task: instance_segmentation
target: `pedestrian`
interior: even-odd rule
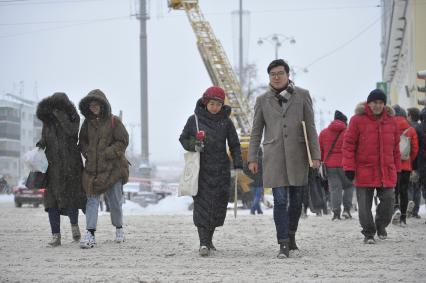
[[[359,221],[362,228],[361,232],[364,236],[364,243],[375,244],[375,237],[376,231],[379,239],[386,239],[387,235],[386,229],[392,218],[394,199],[394,188],[397,182],[397,174],[400,170],[400,158],[399,143],[400,137],[398,127],[394,117],[394,112],[392,108],[386,105],[386,95],[382,90],[376,89],[370,92],[366,102],[358,104],[355,110],[355,114],[351,119],[344,138],[343,147],[343,168],[348,179],[354,182],[358,204]],[[375,189],[380,202],[376,209],[375,221],[373,218],[371,209]]]
[[[264,190],[263,186],[262,171],[263,165],[262,167],[263,152],[261,148],[259,148],[258,155],[258,165],[259,171],[255,174],[254,174],[249,170],[248,166],[248,162],[244,162],[244,169],[243,167],[244,172],[248,177],[252,179],[252,182],[249,184],[251,193],[252,193],[253,200],[250,212],[253,216],[257,211],[257,214],[263,214],[263,212],[261,208],[261,201],[263,197]]]
[[[422,189],[422,194],[425,201],[426,201],[426,107],[421,110],[420,115],[421,124],[420,129],[420,134],[418,135],[419,143],[418,164],[419,182]]]
[[[125,151],[128,145],[129,139],[128,133],[124,126],[118,117],[112,115],[110,103],[103,92],[99,88],[91,91],[80,101],[79,106],[80,112],[84,115],[85,119],[81,128],[79,138],[79,145],[81,153],[86,160],[83,175],[83,186],[87,194],[86,215],[86,232],[80,243],[80,248],[91,248],[96,245],[95,232],[97,227],[98,211],[101,194],[104,194],[106,199],[110,207],[110,214],[112,225],[116,227],[115,240],[118,244],[125,240],[123,226],[123,214],[122,210],[123,196],[123,190],[122,186],[128,181],[129,173],[129,165],[125,155]]]
[[[78,222],[79,209],[85,210],[86,199],[86,195],[82,187],[82,175],[83,165],[80,153],[77,147],[80,118],[73,104],[65,93],[57,92],[41,101],[37,106],[36,117],[43,122],[41,138],[35,146],[45,150],[46,157],[49,165],[46,174],[46,180],[45,191],[43,199],[45,210],[48,214],[52,235],[52,239],[47,243],[53,247],[61,245],[60,216],[67,215],[70,219],[72,235],[73,240],[78,242],[81,237]]]
[[[410,175],[410,180],[408,188],[408,195],[409,201],[407,211],[407,217],[421,218],[419,214],[419,211],[421,199],[421,188],[419,180],[418,164],[418,160],[417,156],[412,162],[412,171]],[[407,119],[410,124],[416,131],[418,138],[421,134],[420,111],[417,107],[413,107],[411,108],[407,108]],[[412,207],[411,212],[408,208]],[[420,142],[419,145],[420,148]]]
[[[344,173],[342,166],[342,147],[347,125],[347,118],[343,113],[336,109],[334,116],[334,119],[327,128],[322,131],[319,136],[319,140],[321,152],[321,159],[324,163],[326,167],[328,185],[330,190],[331,206],[333,213],[332,221],[341,219],[341,216],[347,219],[352,218],[350,211],[352,207],[352,202],[354,186],[350,180],[348,180]],[[343,214],[341,209],[342,203],[343,201]]]
[[[224,105],[225,99],[225,93],[223,89],[216,86],[208,88],[204,93],[201,99],[197,101],[195,109],[195,114],[189,117],[181,134],[179,140],[185,150],[194,152],[196,151],[200,152],[200,165],[197,195],[193,197],[194,201],[193,222],[197,228],[200,242],[199,254],[202,256],[208,256],[211,250],[217,250],[212,242],[213,235],[216,227],[223,226],[226,215],[228,202],[230,195],[230,185],[231,181],[230,166],[230,160],[227,153],[226,145],[227,143],[231,153],[234,169],[241,170],[243,165],[242,163],[240,143],[234,124],[230,118],[231,110],[230,106]],[[198,133],[196,123],[198,123]]]
[[[271,62],[266,70],[269,76],[269,90],[257,97],[254,109],[254,116],[248,155],[249,169],[256,174],[258,170],[258,158],[257,153],[263,136],[263,177],[264,187],[272,188],[274,200],[274,218],[277,234],[277,240],[280,247],[278,258],[284,258],[289,257],[289,250],[298,250],[295,237],[302,208],[303,188],[308,185],[308,179],[309,163],[302,122],[305,121],[308,143],[314,168],[319,168],[320,151],[318,141],[318,137],[315,126],[312,102],[309,91],[296,86],[289,78],[289,66],[283,59],[278,59]]]
[[[400,145],[404,145],[404,141],[401,140],[403,137],[408,138],[408,142],[406,143],[409,147],[409,152],[405,158],[403,154],[401,154],[401,172],[398,172],[397,180],[397,184],[395,188],[395,199],[393,219],[393,224],[398,224],[402,226],[406,226],[408,199],[408,188],[412,167],[412,163],[417,156],[418,150],[418,140],[416,130],[412,127],[410,125],[406,117],[407,117],[406,111],[398,105],[393,105],[393,109],[395,113],[395,120],[398,126],[400,138]]]

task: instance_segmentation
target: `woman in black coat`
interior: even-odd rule
[[[79,126],[80,119],[75,107],[65,93],[56,93],[51,96],[44,99],[38,104],[37,111],[37,116],[43,123],[41,140],[36,145],[44,150],[48,161],[46,190],[44,196],[44,205],[49,217],[52,233],[52,239],[48,244],[52,246],[57,246],[61,244],[60,223],[60,215],[68,215],[70,219],[72,231],[73,240],[77,241],[81,238],[78,223],[78,209],[85,209],[86,201],[86,195],[82,187],[82,172],[83,168],[81,156],[77,146]]]
[[[185,150],[190,151],[201,151],[200,158],[199,185],[197,194],[194,198],[194,202],[193,221],[198,230],[200,242],[200,248],[199,252],[201,256],[209,256],[210,250],[216,250],[212,243],[212,239],[215,228],[223,225],[226,215],[229,196],[230,184],[230,161],[227,153],[226,144],[227,141],[233,159],[234,169],[242,169],[242,162],[240,144],[236,130],[233,123],[229,117],[231,112],[231,107],[224,105],[225,95],[224,90],[218,87],[211,87],[206,90],[201,99],[197,102],[194,115],[190,116],[179,139]],[[197,133],[195,115],[196,115],[198,119],[199,129],[201,133]]]

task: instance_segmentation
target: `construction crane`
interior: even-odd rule
[[[242,141],[247,140],[251,129],[253,116],[252,108],[247,97],[243,95],[240,85],[223,48],[219,40],[216,38],[210,25],[205,19],[198,5],[198,0],[168,0],[168,6],[172,9],[181,10],[185,10],[197,39],[197,46],[206,68],[213,84],[224,89],[226,96],[226,104],[232,107],[231,118],[240,134]]]

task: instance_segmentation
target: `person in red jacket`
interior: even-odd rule
[[[375,244],[374,236],[377,232],[379,239],[386,239],[387,235],[386,228],[392,219],[394,199],[394,188],[397,182],[397,174],[400,170],[401,160],[399,148],[400,135],[397,124],[393,117],[395,111],[390,107],[386,106],[386,95],[379,88],[370,92],[366,102],[360,104],[356,107],[355,114],[351,119],[344,137],[343,148],[343,168],[348,179],[354,180],[358,205],[359,219],[364,237],[364,243]],[[376,209],[376,215],[374,220],[371,209],[375,189],[380,202]]]
[[[412,162],[416,157],[419,149],[418,142],[417,134],[415,129],[411,127],[407,119],[407,115],[405,110],[398,105],[391,106],[395,112],[395,119],[398,126],[400,136],[405,135],[409,139],[410,143],[410,150],[409,154],[405,158],[401,153],[401,171],[398,175],[397,180],[397,184],[395,188],[395,201],[393,219],[393,224],[399,224],[402,226],[406,226],[406,216],[408,201],[408,187],[410,179],[410,175],[412,170]]]
[[[352,206],[353,190],[353,186],[352,182],[348,180],[344,173],[342,166],[342,148],[344,136],[347,125],[347,118],[341,111],[335,110],[334,119],[327,128],[322,131],[319,136],[319,140],[321,153],[321,161],[325,163],[327,170],[327,178],[330,191],[331,207],[333,212],[333,216],[332,220],[340,220],[341,218],[342,192],[343,194],[343,205],[344,209],[342,215],[345,219],[352,218],[350,211]]]

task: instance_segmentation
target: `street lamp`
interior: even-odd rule
[[[274,45],[275,49],[275,59],[278,59],[278,48],[282,46],[283,42],[288,41],[291,43],[289,44],[294,44],[297,42],[296,41],[293,36],[287,36],[280,34],[273,33],[275,34],[267,35],[269,36],[259,38],[257,42],[259,44],[257,45],[262,45],[265,41],[270,43]]]

